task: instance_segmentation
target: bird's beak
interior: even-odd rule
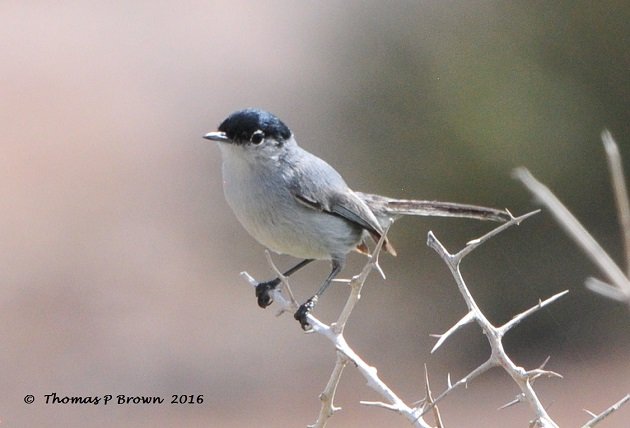
[[[209,140],[219,142],[229,142],[230,140],[224,132],[220,132],[219,131],[215,132],[211,132],[204,135],[203,138]]]

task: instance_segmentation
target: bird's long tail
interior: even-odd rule
[[[446,202],[435,201],[398,199],[390,198],[378,195],[356,192],[359,197],[365,201],[379,220],[386,220],[391,217],[396,218],[403,215],[428,216],[470,218],[472,219],[505,222],[511,219],[510,213],[506,210],[502,210],[474,205]]]

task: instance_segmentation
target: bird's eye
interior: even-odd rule
[[[264,139],[265,135],[263,131],[259,130],[258,130],[254,132],[251,137],[250,140],[252,143],[257,145],[261,143]]]

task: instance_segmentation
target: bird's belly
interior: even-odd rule
[[[298,258],[319,259],[329,259],[335,257],[342,257],[356,247],[362,238],[362,230],[344,220],[331,215],[298,206],[301,213],[288,217],[281,213],[268,211],[266,215],[258,214],[251,216],[244,212],[237,216],[244,227],[258,242],[277,253],[290,255]]]
[[[240,222],[250,235],[263,245],[275,252],[305,259],[329,259],[343,256],[354,249],[363,238],[363,230],[356,225],[333,215],[306,207],[297,202],[291,194],[273,193],[266,192],[264,196],[252,197],[252,194],[245,195],[235,189],[226,188],[226,199]]]

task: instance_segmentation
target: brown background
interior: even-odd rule
[[[535,209],[526,190],[509,176],[514,167],[524,165],[555,190],[618,261],[622,250],[599,133],[607,126],[616,137],[630,169],[629,4],[621,1],[494,2],[414,1],[387,2],[241,1],[208,1],[3,1],[0,5],[1,87],[0,234],[0,426],[131,427],[194,427],[303,426],[314,421],[319,408],[318,397],[334,364],[334,352],[323,338],[303,334],[293,320],[257,308],[252,291],[237,274],[244,269],[261,279],[271,276],[261,248],[241,229],[222,197],[219,150],[201,137],[237,107],[256,106],[271,110],[288,123],[303,146],[330,161],[354,188],[396,196],[457,201],[511,208],[516,214]],[[506,345],[516,362],[532,369],[550,355],[549,368],[565,375],[564,380],[541,380],[535,385],[550,413],[562,427],[582,425],[588,418],[581,408],[600,411],[627,393],[630,385],[628,309],[584,291],[583,279],[600,273],[544,213],[488,243],[464,262],[464,274],[482,309],[497,323],[563,289],[572,290],[566,298],[530,319],[506,338]],[[371,277],[348,327],[348,341],[408,403],[423,396],[423,363],[429,366],[434,392],[443,389],[448,371],[456,380],[486,358],[488,349],[476,326],[467,327],[431,356],[432,334],[442,332],[463,315],[465,308],[443,263],[424,243],[430,229],[453,251],[492,226],[464,220],[404,219],[390,233],[401,256],[382,259],[388,280]],[[532,415],[526,406],[496,411],[518,392],[507,376],[497,369],[446,400],[441,410],[448,427],[525,427]],[[350,367],[341,382],[337,403],[345,409],[331,420],[331,427],[405,427],[407,423],[392,412],[359,406],[358,401],[378,399]],[[205,394],[202,406],[45,406],[43,395],[54,392],[63,396]],[[322,262],[294,278],[294,290],[302,298],[311,294],[329,267]],[[321,301],[316,313],[328,321],[338,312],[347,292],[338,286]],[[628,408],[601,426],[620,428],[628,419]],[[355,273],[364,261],[356,255],[344,274]],[[26,394],[36,395],[32,406],[22,402]],[[294,260],[277,257],[282,268]]]

